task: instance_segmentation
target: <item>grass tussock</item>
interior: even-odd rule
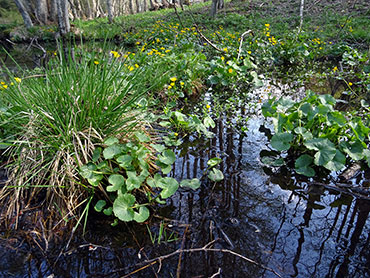
[[[78,62],[57,59],[39,75],[27,75],[22,78],[12,76],[17,83],[10,87],[2,97],[2,101],[6,102],[8,116],[14,120],[13,124],[20,127],[11,134],[7,134],[12,147],[7,154],[9,158],[9,179],[7,185],[1,190],[0,197],[2,208],[2,214],[11,219],[34,207],[46,205],[50,212],[59,215],[58,219],[80,219],[82,204],[87,204],[93,188],[81,183],[78,173],[78,167],[88,162],[96,145],[101,143],[105,137],[114,135],[124,139],[141,121],[142,110],[135,103],[145,96],[148,88],[141,85],[140,76],[145,75],[144,69],[129,70],[124,59],[112,54],[107,55],[101,54],[93,55],[99,62],[82,53],[77,55]]]

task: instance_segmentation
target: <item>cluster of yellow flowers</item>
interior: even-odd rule
[[[9,82],[11,83],[7,84],[3,81],[1,81],[0,84],[0,90],[4,90],[8,88],[10,84],[10,86],[13,86],[14,84],[14,82]],[[21,82],[21,78],[15,77],[14,76],[14,81],[15,79],[16,83],[20,83]]]
[[[319,38],[315,38],[312,40],[314,43],[321,44],[321,42]]]

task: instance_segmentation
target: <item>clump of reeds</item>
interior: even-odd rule
[[[105,51],[108,55],[93,53],[76,55],[76,59],[59,59],[57,55],[48,66],[36,74],[28,73],[20,79],[9,72],[10,78],[17,81],[3,92],[1,98],[3,105],[7,107],[7,117],[12,118],[13,126],[17,127],[11,137],[12,142],[7,152],[9,171],[9,179],[7,185],[0,191],[0,204],[2,208],[2,216],[16,224],[12,219],[33,208],[43,206],[66,222],[70,219],[80,221],[81,211],[86,211],[86,206],[91,198],[91,188],[79,180],[78,167],[88,162],[96,145],[101,143],[104,137],[111,136],[125,137],[136,126],[140,119],[138,108],[136,101],[145,96],[148,88],[141,85],[141,79],[145,72],[142,68],[133,71],[128,68],[125,60],[114,52]]]

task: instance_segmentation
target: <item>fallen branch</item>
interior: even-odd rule
[[[250,33],[252,33],[252,30],[249,30],[245,32],[241,35],[240,40],[239,48],[238,52],[237,61],[239,60],[241,52],[243,42],[244,36],[245,36]]]
[[[137,269],[132,272],[121,277],[121,278],[125,278],[129,277],[134,273],[136,273],[141,270],[146,268],[150,265],[152,265],[157,262],[162,263],[162,261],[176,255],[184,253],[203,252],[216,252],[227,253],[238,257],[245,261],[260,267],[275,274],[276,276],[281,278],[281,277],[277,272],[270,268],[258,263],[255,261],[240,254],[228,249],[209,248],[210,245],[214,243],[214,241],[210,243],[209,243],[203,247],[199,248],[187,249],[179,249],[171,253],[148,260],[138,264],[139,265],[145,265]],[[118,272],[122,270],[117,270],[114,272]]]
[[[197,25],[196,24],[194,25],[198,33],[201,37],[202,38],[213,48],[218,51],[223,53],[227,53],[226,52],[219,48],[214,44],[206,37],[205,37],[199,29]]]
[[[334,185],[329,185],[324,183],[316,182],[307,183],[310,184],[308,185],[321,186],[329,190],[331,190],[342,193],[347,194],[360,199],[370,200],[370,191],[362,188],[355,187],[351,184],[337,183]]]

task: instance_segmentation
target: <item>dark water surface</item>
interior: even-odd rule
[[[40,232],[20,234],[9,238],[4,231],[0,240],[0,277],[176,277],[178,272],[183,277],[278,277],[260,265],[273,269],[283,277],[370,277],[370,201],[332,192],[313,185],[307,180],[300,180],[287,170],[268,174],[260,161],[260,151],[268,148],[266,136],[259,131],[265,120],[258,116],[252,116],[248,123],[248,131],[240,133],[233,118],[224,115],[217,119],[214,138],[207,140],[192,137],[176,150],[178,158],[170,175],[179,180],[186,178],[202,178],[201,188],[195,191],[181,189],[156,214],[151,227],[144,225],[123,224],[114,228],[99,218],[89,221],[87,235],[76,237],[70,242],[45,242]],[[255,261],[258,265],[252,264],[233,254],[218,252],[191,252],[183,254],[180,262],[178,254],[148,266],[143,261],[165,255],[179,249],[199,248],[214,240],[213,248],[228,249]],[[203,177],[209,159],[217,156],[223,159],[220,168],[225,176],[224,181],[215,184]],[[369,173],[361,172],[350,181],[355,184],[369,184]],[[158,236],[161,224],[167,234],[159,240]],[[151,241],[148,228],[152,237],[156,237],[155,242]]]

